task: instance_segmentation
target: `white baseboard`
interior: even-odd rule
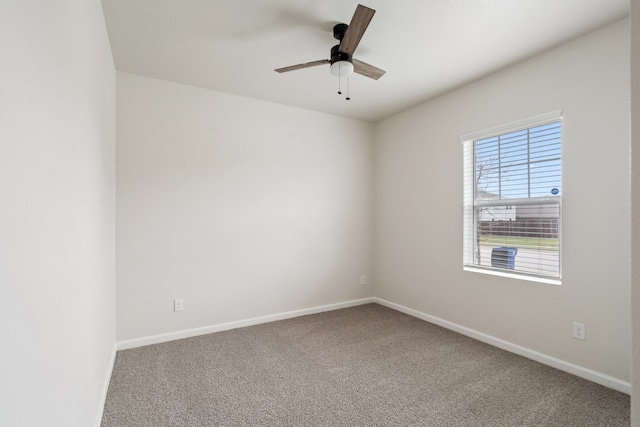
[[[117,349],[122,350],[171,341],[186,338],[244,327],[286,319],[329,311],[366,304],[374,302],[374,297],[360,299],[326,305],[263,316],[242,320],[223,323],[168,333],[127,340],[117,342]]]
[[[102,392],[99,403],[99,407],[97,416],[95,424],[96,427],[101,427],[103,414],[107,396],[108,390],[109,385],[113,370],[117,349],[117,343],[114,342],[106,374],[104,379]]]
[[[387,307],[456,332],[499,348],[522,356],[591,381],[610,388],[631,395],[631,384],[621,380],[548,355],[503,340],[428,314],[376,297],[373,297],[374,302]]]
[[[100,414],[96,425],[99,426],[113,366],[115,359],[115,350],[122,350],[160,343],[249,326],[345,308],[371,303],[376,303],[478,340],[494,346],[602,385],[627,394],[631,395],[631,384],[616,378],[607,375],[527,348],[457,324],[377,297],[370,297],[361,299],[274,314],[236,321],[162,334],[121,341],[117,342],[113,352],[109,370],[104,387]]]

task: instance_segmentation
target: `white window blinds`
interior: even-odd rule
[[[464,140],[465,172],[464,221],[464,265],[490,270],[503,271],[529,276],[559,279],[561,275],[561,210],[562,184],[561,180],[562,124],[558,113],[551,121],[548,117],[529,126],[503,130],[499,133],[478,134],[472,139]]]

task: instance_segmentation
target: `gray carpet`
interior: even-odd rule
[[[118,352],[104,410],[102,427],[165,426],[598,426],[630,426],[630,401],[629,396],[488,345],[376,304],[369,305],[307,316]]]

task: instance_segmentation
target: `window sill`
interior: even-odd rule
[[[470,266],[465,265],[462,270],[473,272],[497,276],[516,279],[548,284],[553,285],[561,285],[561,279],[557,279],[538,277],[515,273],[511,273],[504,271],[488,269],[481,268]]]

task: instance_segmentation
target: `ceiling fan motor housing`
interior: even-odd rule
[[[349,53],[340,52],[339,49],[340,45],[334,45],[331,50],[330,63],[333,64],[334,62],[341,61],[346,61],[352,63],[352,55],[348,54]]]

